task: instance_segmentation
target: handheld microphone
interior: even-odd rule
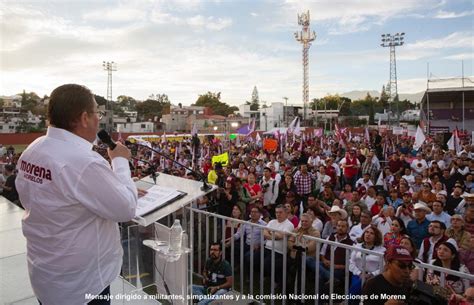
[[[101,129],[97,134],[98,138],[112,150],[114,150],[117,145],[116,144],[112,139],[107,131],[103,129]],[[129,160],[129,165],[131,170],[133,170],[135,169],[132,163]]]

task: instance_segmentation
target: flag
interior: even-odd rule
[[[118,135],[117,141],[121,142],[122,144],[123,142],[123,141],[120,129],[120,125],[117,125],[117,129]]]
[[[381,116],[379,116],[378,123],[378,127],[380,130],[381,122]]]
[[[198,134],[198,130],[195,122],[194,121],[193,126],[191,131],[191,135],[193,136],[197,136]]]
[[[377,186],[383,186],[385,190],[385,181],[383,177],[383,169],[382,169],[376,183]]]
[[[322,128],[317,128],[319,129],[314,129],[314,136],[315,138],[320,137],[322,137],[323,133],[323,132]]]
[[[247,135],[249,135],[253,132],[255,131],[255,118],[253,118],[249,125],[248,131]]]
[[[350,130],[349,132],[349,138],[348,138],[350,142],[352,139],[352,134]]]
[[[164,132],[162,136],[162,143],[166,143],[166,132]]]
[[[239,134],[235,135],[237,136],[236,139],[236,145],[235,143],[236,147],[240,147],[241,146],[240,139],[240,135]]]
[[[417,130],[415,136],[415,142],[413,146],[413,147],[415,150],[419,150],[423,144],[425,142],[426,138],[423,132],[423,131],[419,125],[417,128]]]
[[[258,132],[255,139],[257,144],[259,144],[261,141],[262,140],[259,133]]]
[[[301,132],[300,122],[300,118],[297,116],[290,124],[288,128],[292,133],[299,136]]]
[[[214,165],[216,163],[220,163],[224,166],[227,166],[229,162],[229,157],[227,152],[224,153],[219,155],[217,155],[212,157],[212,165]]]
[[[370,136],[368,128],[365,128],[365,139],[366,143],[370,143]]]
[[[456,128],[452,133],[452,135],[450,139],[448,140],[447,145],[449,150],[452,150],[456,152],[457,155],[461,150],[460,143],[459,132]]]
[[[276,151],[278,147],[278,141],[274,139],[268,138],[266,138],[263,142],[263,149],[268,151],[269,152],[276,152]]]

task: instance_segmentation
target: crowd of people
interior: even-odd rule
[[[230,246],[232,235],[235,241],[245,236],[244,248],[245,263],[250,261],[250,252],[254,251],[254,266],[259,269],[260,251],[264,251],[264,271],[270,276],[271,248],[274,252],[276,266],[282,265],[283,252],[288,251],[288,266],[292,265],[296,257],[295,243],[301,244],[290,238],[288,242],[289,249],[283,249],[282,233],[272,234],[271,229],[316,237],[382,253],[393,247],[402,247],[408,250],[412,258],[424,263],[472,274],[474,270],[474,148],[466,137],[457,152],[447,150],[444,143],[429,138],[418,150],[413,149],[413,139],[372,131],[369,142],[365,136],[350,140],[335,136],[321,137],[301,136],[280,145],[276,151],[267,151],[257,142],[251,138],[230,141],[208,138],[196,147],[190,139],[177,142],[167,141],[150,144],[154,149],[171,156],[177,161],[203,174],[197,175],[143,147],[136,149],[135,176],[148,175],[151,167],[189,179],[207,178],[209,182],[218,186],[217,191],[199,200],[198,207],[229,217],[267,226],[270,230],[250,230],[250,226],[235,225],[235,234],[227,230],[223,245]],[[361,272],[366,280],[383,273],[378,257],[366,255],[363,265],[360,252],[354,251],[350,258],[351,281],[350,294],[362,293]],[[307,247],[307,269],[314,271],[319,263],[320,282],[324,284],[329,280],[330,255],[325,246],[321,247],[319,259],[315,257],[316,243]],[[345,250],[337,248],[333,260],[336,284],[344,282]],[[444,286],[461,296],[471,284],[465,279],[449,275]],[[410,273],[412,281],[420,277],[429,285],[441,285],[439,272],[425,272],[417,268]],[[212,163],[212,156],[228,153],[228,163]],[[281,273],[275,273],[275,287],[281,286]],[[266,241],[260,246],[261,233]]]
[[[343,283],[346,257],[346,250],[336,247],[333,263],[325,245],[320,249],[320,257],[315,257],[317,244],[304,240],[304,236],[310,236],[374,251],[397,258],[392,249],[406,248],[411,258],[424,263],[472,274],[474,269],[474,149],[468,138],[462,140],[458,151],[446,150],[445,144],[429,138],[417,151],[413,147],[413,139],[387,133],[382,135],[374,129],[369,136],[355,137],[350,140],[340,136],[287,136],[275,151],[264,151],[260,141],[247,137],[232,141],[210,137],[196,141],[191,138],[178,141],[163,141],[141,145],[130,144],[134,166],[132,176],[141,178],[156,170],[189,179],[207,179],[209,183],[217,185],[217,190],[199,200],[196,206],[228,217],[248,221],[249,225],[230,225],[221,246],[230,246],[231,241],[245,238],[244,261],[249,263],[252,250],[257,269],[260,261],[260,251],[264,251],[264,268],[266,276],[270,274],[271,250],[275,253],[275,266],[281,266],[284,251],[288,253],[288,265],[295,264],[299,254],[298,245],[304,245],[307,256],[307,269],[314,272],[318,263],[322,289],[329,279],[330,264],[334,263],[334,276],[336,284]],[[350,257],[350,294],[363,294],[362,277],[366,280],[379,277],[384,271],[377,256],[366,255],[363,260],[359,251],[353,251]],[[412,280],[420,277],[430,285],[441,285],[440,272],[419,270],[410,263],[405,266]],[[458,276],[447,276],[444,286],[452,291],[458,301],[472,283]],[[148,149],[146,145],[195,170],[197,174]],[[298,238],[289,238],[287,250],[283,245],[284,234],[280,231],[297,234]],[[228,152],[227,162],[212,162],[213,157]],[[269,230],[251,230],[251,223],[267,226]],[[105,147],[100,144],[94,148],[107,159]],[[282,284],[281,273],[277,273],[274,280],[277,287]],[[266,242],[260,246],[261,234]],[[15,157],[9,156],[13,166]],[[9,187],[3,184],[4,193]],[[281,141],[281,135],[274,135]]]

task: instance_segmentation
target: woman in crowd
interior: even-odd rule
[[[384,247],[387,248],[394,245],[400,245],[400,243],[406,233],[406,228],[404,222],[399,218],[395,217],[392,219],[391,226],[391,230],[387,233],[384,236]]]
[[[360,205],[359,204],[355,204],[351,206],[352,210],[353,211],[348,211],[348,212],[350,216],[348,219],[349,228],[351,228],[351,227],[359,224],[362,211],[362,209]]]
[[[471,250],[474,246],[471,242],[471,234],[465,230],[464,225],[464,219],[460,214],[456,214],[451,216],[450,223],[451,221],[451,225],[446,231],[446,236],[455,240],[460,250]]]
[[[217,190],[218,213],[225,216],[230,217],[233,207],[237,203],[238,195],[235,189],[235,185],[234,181],[232,177],[228,177],[225,182],[224,187]]]
[[[316,229],[321,233],[323,230],[323,226],[324,215],[323,215],[321,210],[314,206],[308,206],[307,212],[313,219],[313,221],[312,226]]]
[[[284,205],[284,207],[286,211],[288,216],[288,220],[293,224],[294,228],[297,228],[299,224],[299,218],[294,214],[295,210],[295,206],[291,203],[287,202]]]
[[[416,258],[418,254],[416,246],[414,242],[408,235],[405,235],[401,238],[400,245],[408,250],[410,254],[413,258]],[[419,268],[416,268],[411,271],[410,276],[410,280],[414,281],[418,280],[418,276],[419,272],[421,272]]]
[[[349,291],[351,295],[359,295],[361,292],[361,288],[362,278],[364,277],[366,281],[377,275],[381,272],[381,265],[383,254],[386,250],[383,246],[383,241],[381,232],[376,227],[372,225],[366,228],[362,236],[362,242],[355,246],[358,248],[375,251],[376,252],[381,253],[381,255],[375,255],[371,254],[365,255],[365,263],[364,260],[364,255],[359,251],[352,251],[349,268],[352,273],[351,283]]]
[[[243,219],[248,219],[247,208],[247,206],[251,200],[250,194],[249,194],[248,190],[244,187],[243,186],[241,179],[237,178],[235,180],[235,185],[238,197],[237,202],[237,204],[242,212],[246,214],[247,215],[243,215]]]
[[[283,204],[288,193],[291,192],[295,194],[297,194],[297,190],[295,185],[294,183],[293,176],[289,175],[285,175],[284,180],[283,178],[281,182],[279,185],[277,203],[279,204]]]
[[[441,194],[445,196],[447,196],[447,192],[444,189],[444,187],[442,183],[438,181],[434,185],[434,189],[431,191],[436,195]]]
[[[436,196],[431,190],[431,184],[427,182],[424,182],[423,185],[422,189],[419,193],[419,200],[426,203],[430,208],[432,203],[432,202],[436,200]]]
[[[250,173],[247,178],[247,183],[244,184],[244,186],[247,190],[249,192],[250,196],[251,199],[250,204],[254,204],[256,200],[262,198],[262,189],[260,185],[261,184],[256,183],[256,178],[255,174],[251,173]]]
[[[438,258],[431,261],[431,265],[442,267],[447,269],[469,273],[469,271],[465,265],[461,264],[458,251],[456,246],[449,242],[443,242],[438,246],[437,253]],[[456,276],[450,275],[446,275],[446,283],[445,285],[450,287],[458,294],[462,294],[469,286],[469,280],[460,278]],[[434,271],[430,269],[427,273],[426,278],[426,283],[433,285],[441,285],[441,275],[439,271]]]
[[[347,183],[344,185],[344,189],[340,192],[339,197],[343,202],[344,204],[347,202],[352,200],[352,192],[353,192],[351,184]]]
[[[234,173],[235,177],[236,177],[242,180],[247,180],[248,172],[248,171],[246,168],[246,167],[245,163],[241,161],[241,163],[240,161],[238,167],[235,171],[234,169]]]
[[[237,230],[240,226],[240,222],[235,222],[231,220],[227,220],[226,222],[225,229],[225,239],[227,239],[234,235]],[[243,213],[242,212],[238,205],[234,205],[232,209],[231,216],[231,218],[235,219],[242,220]]]

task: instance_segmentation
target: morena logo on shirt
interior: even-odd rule
[[[36,183],[42,184],[44,179],[51,181],[52,179],[51,174],[51,170],[45,168],[25,161],[21,159],[20,170],[21,171],[25,172],[24,177],[26,179]]]

